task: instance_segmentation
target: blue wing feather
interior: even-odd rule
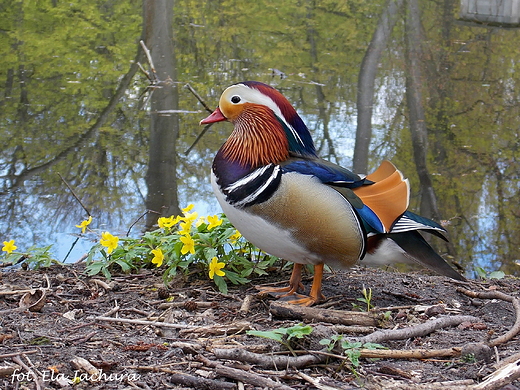
[[[370,184],[371,182],[357,175],[350,171],[335,164],[319,159],[296,159],[292,158],[281,164],[284,172],[296,172],[307,175],[312,175],[316,177],[325,184],[330,184],[343,187],[351,188],[355,188],[365,184]]]

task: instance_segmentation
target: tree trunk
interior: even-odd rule
[[[421,196],[420,211],[421,215],[438,220],[440,220],[440,214],[438,210],[436,197],[435,193],[427,166],[427,151],[428,147],[427,130],[421,87],[424,84],[421,72],[421,60],[422,56],[420,34],[420,14],[417,0],[407,0],[407,13],[405,26],[406,38],[406,95],[409,114],[410,129],[411,133],[414,158],[421,188]]]
[[[382,14],[377,27],[362,62],[358,79],[357,100],[357,124],[356,137],[353,160],[353,171],[356,173],[368,173],[368,157],[372,131],[371,125],[373,108],[375,81],[378,67],[382,53],[386,46],[394,26],[397,20],[399,10],[402,6],[403,0],[389,0]]]
[[[146,228],[151,227],[157,220],[159,216],[168,216],[180,214],[178,202],[176,167],[176,143],[179,133],[179,121],[178,114],[170,112],[178,109],[178,91],[176,82],[176,72],[175,55],[173,43],[173,0],[145,0],[143,4],[144,20],[144,40],[151,53],[152,59],[160,82],[159,87],[152,90],[151,105],[151,114],[148,170],[145,178],[148,189],[146,200],[146,208],[158,213],[148,213],[146,220]]]

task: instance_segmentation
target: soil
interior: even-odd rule
[[[98,277],[86,277],[81,264],[34,270],[4,271],[0,276],[0,388],[5,389],[234,389],[290,388],[297,389],[346,389],[355,388],[384,389],[388,388],[411,389],[438,388],[439,383],[447,382],[443,388],[471,388],[494,372],[509,358],[519,361],[520,339],[512,333],[518,314],[511,297],[518,297],[519,281],[513,278],[462,283],[444,277],[359,268],[325,274],[323,292],[328,299],[315,307],[331,315],[340,311],[366,311],[366,304],[360,300],[363,288],[372,292],[373,315],[377,320],[377,326],[340,325],[314,319],[280,318],[270,310],[275,298],[258,296],[253,286],[231,286],[227,295],[220,294],[211,282],[189,277],[180,277],[165,287],[158,270],[143,270],[138,274],[115,275],[111,281]],[[402,329],[449,316],[476,316],[474,321],[463,321],[456,326],[443,327],[424,335],[379,342],[386,348],[397,351],[424,350],[433,351],[433,356],[421,359],[403,357],[376,359],[362,357],[356,367],[337,347],[328,356],[311,351],[326,352],[320,341],[339,333],[352,342],[379,329]],[[285,344],[247,334],[246,330],[273,330],[291,327],[301,323],[311,325],[314,331],[310,335],[291,339],[291,348],[295,356],[312,358],[309,364],[275,366],[239,359],[239,350],[270,361],[275,357],[293,357]],[[289,273],[279,270],[266,279],[254,280],[258,284],[287,280]],[[517,389],[520,381],[511,379],[488,388]],[[478,293],[499,294],[493,299],[471,297],[461,292],[461,288]],[[455,351],[453,356],[435,356],[435,351],[448,349]],[[227,359],[217,352],[226,349],[233,351],[235,359]],[[142,323],[120,322],[126,320],[149,321]],[[31,294],[30,289],[46,295]],[[310,281],[308,277],[305,282],[308,291]]]

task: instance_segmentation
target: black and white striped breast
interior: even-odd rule
[[[268,165],[258,168],[232,181],[227,177],[220,174],[218,167],[214,165],[213,172],[220,190],[225,197],[226,202],[238,208],[242,208],[267,201],[273,194],[279,186],[281,181],[282,171],[280,165],[269,164]]]

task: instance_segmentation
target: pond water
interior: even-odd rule
[[[373,91],[372,134],[368,145],[367,170],[371,171],[384,159],[391,159],[410,179],[412,190],[411,210],[424,211],[426,188],[418,173],[410,124],[412,120],[410,96],[414,86],[419,90],[427,146],[426,163],[440,218],[450,232],[451,245],[434,244],[438,250],[466,268],[470,277],[475,266],[518,274],[516,262],[520,257],[519,156],[519,63],[519,29],[475,24],[461,20],[456,4],[417,1],[418,11],[407,21],[404,2],[395,1],[397,13],[390,14],[385,1],[330,1],[318,5],[313,2],[234,2],[144,1],[144,5],[129,1],[35,2],[9,2],[5,5],[0,38],[0,81],[3,86],[0,98],[0,134],[2,145],[0,156],[0,242],[14,239],[19,251],[50,245],[56,260],[76,261],[82,257],[105,230],[118,235],[138,235],[161,214],[169,216],[192,202],[201,216],[220,212],[209,185],[209,172],[213,156],[232,129],[229,123],[215,124],[193,145],[203,129],[197,123],[208,114],[194,92],[213,110],[224,87],[243,80],[259,80],[279,88],[290,100],[310,128],[321,156],[351,169],[356,143],[358,82],[363,59],[384,14],[392,21],[377,67]],[[88,216],[86,210],[93,216],[92,232],[80,236],[77,225]],[[414,69],[420,72],[414,83],[407,57],[411,51],[419,55]],[[150,50],[156,72],[154,76],[139,40]],[[152,80],[136,66],[139,61]]]

